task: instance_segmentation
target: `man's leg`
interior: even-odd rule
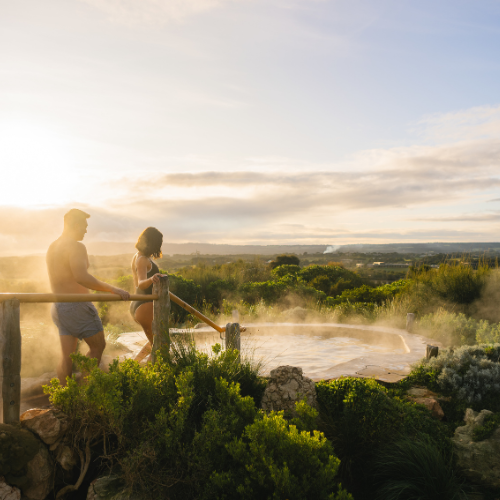
[[[86,354],[87,357],[97,359],[98,365],[99,365],[104,350],[106,345],[106,343],[103,331],[101,331],[96,334],[89,337],[83,339],[87,344],[89,346],[89,350]]]
[[[62,351],[62,358],[57,370],[58,377],[62,385],[65,386],[66,384],[66,377],[71,376],[72,372],[72,361],[69,355],[76,351],[78,339],[70,335],[63,335],[59,337],[60,339]]]

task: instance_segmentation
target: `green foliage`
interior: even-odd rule
[[[208,500],[223,498],[317,498],[347,500],[353,497],[338,489],[335,477],[339,462],[326,438],[320,432],[312,430],[318,412],[300,403],[295,425],[288,423],[281,414],[265,415],[257,410],[255,400],[259,401],[265,384],[247,362],[239,363],[237,351],[222,351],[218,345],[214,347],[212,357],[197,352],[189,340],[176,338],[168,357],[142,367],[134,361],[114,362],[107,374],[98,369],[96,361],[80,355],[73,355],[85,376],[85,384],[78,384],[74,378],[69,378],[65,388],[55,378],[46,389],[53,405],[66,413],[69,419],[69,436],[78,447],[84,448],[89,442],[96,453],[108,461],[108,466],[117,466],[128,491],[138,490],[150,498],[188,499],[201,498]]]
[[[369,489],[373,483],[373,464],[375,451],[382,446],[404,437],[419,438],[427,434],[447,456],[451,449],[448,430],[445,425],[431,418],[429,411],[423,406],[408,402],[397,397],[391,397],[388,390],[372,379],[343,378],[328,382],[319,382],[316,386],[321,418],[324,423],[324,429],[327,436],[332,441],[341,461],[341,476],[344,482],[352,487],[363,484]]]
[[[429,298],[436,297],[450,303],[465,305],[471,304],[476,300],[480,298],[484,288],[489,271],[488,266],[481,266],[475,271],[470,265],[449,263],[445,263],[440,265],[439,269],[422,268],[418,271],[414,271],[413,275],[415,279],[415,286],[420,289],[418,293],[425,295]]]
[[[355,273],[338,266],[329,266],[311,265],[302,269],[298,274],[302,281],[312,287],[323,292],[329,296],[337,293],[340,289],[344,290],[358,287],[362,285],[362,279]]]
[[[222,472],[214,472],[210,478],[218,499],[287,499],[291,500],[314,499],[347,499],[352,497],[344,493],[332,494],[337,488],[335,477],[339,466],[339,461],[333,453],[333,449],[322,433],[316,431],[312,433],[305,431],[300,432],[295,425],[290,425],[283,417],[283,413],[263,414],[251,424],[247,426],[241,438],[233,440],[226,448],[234,464],[233,470]]]
[[[456,405],[460,405],[461,410],[470,407],[477,411],[485,409],[495,412],[500,411],[500,344],[487,345],[464,346],[454,350],[444,350],[440,352],[438,357],[423,360],[414,368],[404,384],[420,384],[453,397]]]
[[[481,441],[487,439],[492,436],[495,431],[500,427],[500,413],[493,413],[485,416],[483,424],[474,428],[473,435],[473,441]]]
[[[240,287],[240,291],[244,300],[252,305],[262,300],[267,304],[272,304],[282,297],[288,289],[287,283],[280,281],[265,281],[267,282],[247,283]]]
[[[285,277],[283,276],[292,275],[297,275],[300,271],[300,266],[291,264],[284,264],[274,268],[271,272],[272,277],[275,279],[279,279]]]
[[[169,290],[173,293],[189,304],[194,305],[200,303],[201,297],[201,286],[196,284],[193,280],[187,279],[179,275],[171,274],[169,277]],[[173,324],[180,324],[185,322],[189,314],[188,312],[173,302],[171,302],[171,320]]]
[[[455,473],[450,459],[442,454],[428,439],[418,440],[404,439],[384,448],[378,455],[375,462],[375,473],[377,477],[377,482],[380,486],[375,497],[379,500],[464,500],[468,497],[464,493]]]
[[[478,330],[480,330],[483,337],[487,337],[488,323],[484,321],[478,321],[469,317],[462,313],[452,313],[441,308],[436,312],[422,316],[418,321],[416,325],[418,332],[431,337],[452,346],[471,345],[475,345]]]
[[[299,266],[300,262],[300,260],[296,255],[290,254],[281,254],[276,257],[275,260],[271,261],[269,264],[270,269],[274,269],[280,266],[286,265]]]

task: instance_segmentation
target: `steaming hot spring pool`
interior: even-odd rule
[[[268,375],[271,370],[279,366],[286,365],[301,367],[305,375],[315,380],[335,378],[341,376],[373,376],[381,380],[392,381],[399,380],[409,373],[412,364],[424,357],[427,344],[437,345],[435,341],[397,329],[382,327],[328,323],[318,324],[276,323],[263,323],[259,324],[245,324],[247,330],[241,334],[241,348],[242,356],[262,364],[261,375]],[[208,327],[187,331],[192,335],[199,350],[210,353],[213,345],[222,342],[219,333]],[[119,342],[132,351],[127,357],[135,355],[145,343],[146,339],[142,332],[133,332],[120,335]],[[171,329],[172,340],[175,341],[176,335],[186,333],[186,331]]]

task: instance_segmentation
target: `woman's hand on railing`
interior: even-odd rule
[[[159,282],[161,277],[165,277],[169,275],[166,274],[156,273],[150,279],[152,284],[157,283]]]

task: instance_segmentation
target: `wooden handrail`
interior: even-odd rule
[[[65,294],[43,293],[0,293],[0,302],[10,300],[17,299],[21,303],[43,303],[66,302],[96,302],[123,301],[119,295],[110,293],[82,294]],[[181,307],[195,316],[202,321],[221,333],[225,332],[225,328],[218,325],[178,297],[169,291],[170,299]],[[158,299],[158,295],[131,294],[128,300],[135,301],[149,301]]]

